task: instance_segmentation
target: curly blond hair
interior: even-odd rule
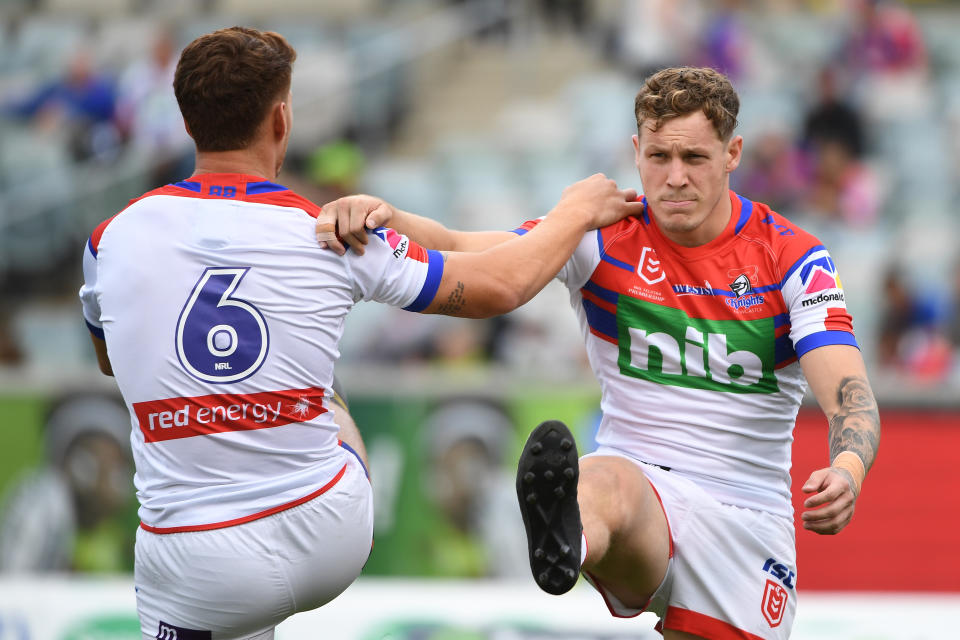
[[[635,112],[638,130],[648,121],[652,121],[654,130],[658,129],[664,121],[699,111],[703,112],[713,125],[720,139],[726,141],[730,139],[736,126],[739,109],[739,97],[727,77],[712,68],[700,67],[673,67],[660,70],[647,78],[643,87],[637,94],[635,100]]]

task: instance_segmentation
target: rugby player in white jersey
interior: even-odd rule
[[[807,381],[829,422],[828,466],[813,472],[804,484],[803,527],[820,534],[836,534],[850,522],[866,471],[875,461],[880,435],[879,417],[833,260],[817,239],[769,209],[729,190],[729,175],[740,162],[743,140],[734,133],[740,100],[726,77],[710,68],[670,68],[650,76],[636,98],[635,159],[645,191],[645,213],[587,234],[558,276],[570,290],[602,394],[598,450],[578,460],[573,437],[563,424],[549,420],[533,430],[519,461],[517,488],[534,577],[543,590],[559,595],[572,587],[581,572],[600,591],[614,616],[634,616],[645,610],[657,612],[664,638],[781,639],[789,636],[796,608],[798,580],[790,490],[791,433]],[[459,233],[368,196],[353,196],[327,205],[318,220],[321,240],[342,251],[331,230],[336,223],[344,239],[359,252],[365,240],[364,225],[390,224],[427,248],[478,251],[519,241],[508,232]],[[515,230],[522,235],[542,223],[536,219]]]
[[[192,177],[147,193],[95,229],[85,249],[80,296],[101,369],[115,378],[130,413],[140,524],[136,541],[135,582],[143,637],[168,639],[273,638],[275,625],[293,613],[322,606],[356,579],[371,549],[372,508],[361,439],[343,407],[333,407],[334,364],[346,314],[357,301],[374,300],[418,312],[481,317],[502,313],[527,301],[557,273],[586,231],[643,211],[633,190],[622,191],[600,174],[571,185],[541,226],[520,241],[481,253],[440,253],[426,250],[388,228],[371,229],[365,256],[338,256],[317,246],[313,222],[320,208],[276,182],[292,128],[290,81],[295,52],[280,34],[236,27],[201,36],[183,49],[173,85],[187,129],[196,144],[196,168]],[[318,629],[315,637],[330,637],[329,630]]]

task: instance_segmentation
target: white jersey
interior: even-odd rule
[[[148,193],[94,230],[84,255],[84,284],[80,291],[85,319],[92,332],[105,340],[117,383],[130,412],[141,527],[159,533],[209,529],[245,522],[306,502],[331,487],[344,474],[346,451],[337,445],[337,429],[328,410],[338,346],[347,312],[359,300],[373,300],[419,312],[433,300],[443,273],[443,258],[389,229],[376,229],[362,259],[350,250],[343,258],[318,246],[313,227],[320,208],[279,185],[251,176],[232,174],[204,174]]]
[[[754,203],[730,191],[733,211],[729,225],[719,237],[701,247],[685,248],[666,240],[648,214],[587,234],[558,277],[568,286],[586,341],[589,360],[601,386],[603,415],[596,442],[689,477],[720,502],[791,517],[790,478],[792,431],[806,385],[797,359],[811,349],[830,344],[856,345],[835,264],[819,241],[760,203]],[[522,233],[539,222],[532,220],[516,231]]]

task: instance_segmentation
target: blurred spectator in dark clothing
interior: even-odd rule
[[[927,382],[942,380],[949,372],[951,355],[949,346],[939,329],[938,305],[934,299],[918,288],[911,285],[899,269],[893,268],[885,274],[881,299],[886,303],[880,312],[879,324],[878,357],[881,366]]]
[[[842,94],[838,85],[838,73],[830,67],[824,67],[819,72],[817,78],[817,100],[805,114],[800,147],[809,151],[826,141],[842,144],[854,158],[861,158],[866,151],[866,143],[863,116]]]
[[[805,115],[799,146],[803,153],[809,184],[806,194],[805,207],[811,214],[856,227],[865,227],[874,223],[879,215],[885,196],[879,176],[864,159],[866,148],[864,117],[840,91],[837,71],[830,67],[823,67],[817,77],[817,99]]]
[[[36,126],[44,130],[65,130],[70,140],[70,147],[76,160],[81,160],[96,156],[105,156],[114,152],[119,142],[119,136],[114,121],[116,102],[115,86],[110,78],[94,70],[90,53],[82,48],[74,54],[62,76],[42,85],[31,94],[21,100],[6,104],[3,110],[9,115],[29,120]]]

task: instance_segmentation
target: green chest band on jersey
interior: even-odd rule
[[[616,316],[619,350],[618,364],[621,374],[665,385],[732,393],[775,393],[779,391],[775,372],[775,332],[774,319],[769,317],[749,320],[712,320],[692,318],[683,311],[620,295]]]

